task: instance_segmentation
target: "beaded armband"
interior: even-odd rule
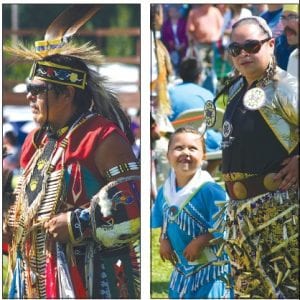
[[[140,163],[138,162],[130,162],[126,163],[123,163],[119,165],[113,167],[106,171],[105,174],[106,179],[110,179],[113,177],[123,173],[127,171],[132,171],[141,169],[140,168]]]

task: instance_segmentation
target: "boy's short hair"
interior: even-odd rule
[[[189,125],[185,125],[187,126],[183,126],[176,129],[170,136],[168,144],[168,151],[170,147],[170,146],[175,135],[182,133],[192,133],[198,135],[201,141],[201,142],[203,149],[203,153],[207,152],[206,151],[205,144],[203,136],[203,134],[198,131],[199,130],[194,127]]]

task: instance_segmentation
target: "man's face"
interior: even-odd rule
[[[31,82],[31,87],[30,91],[28,91],[27,95],[27,99],[30,105],[33,115],[33,119],[37,124],[42,125],[47,121],[51,124],[56,125],[61,117],[61,113],[66,109],[65,105],[64,96],[63,94],[59,95],[56,95],[50,84],[41,80],[34,78]]]
[[[281,18],[284,29],[284,32],[287,38],[287,41],[289,45],[298,45],[299,33],[299,17],[297,13],[289,11],[284,11],[282,14]]]

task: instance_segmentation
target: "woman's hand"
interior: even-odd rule
[[[61,213],[52,217],[49,221],[45,222],[44,227],[44,228],[49,235],[56,241],[58,241],[64,243],[68,242],[70,240],[69,236],[68,227],[68,214],[66,211],[65,213]]]
[[[160,256],[163,261],[168,260],[174,265],[177,263],[177,257],[170,244],[169,240],[165,239],[160,239]]]
[[[283,161],[281,170],[274,176],[274,180],[277,180],[282,181],[278,188],[284,191],[291,187],[292,185],[297,184],[298,184],[299,174],[298,165],[299,167],[299,157],[300,156],[296,155],[286,159]]]
[[[183,252],[184,257],[189,261],[193,262],[194,261],[198,258],[200,257],[202,249],[207,246],[209,246],[209,241],[212,237],[213,236],[209,233],[200,236],[192,240],[187,246]]]

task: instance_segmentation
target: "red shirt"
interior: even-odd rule
[[[98,115],[95,115],[90,118],[74,129],[70,136],[69,141],[64,153],[64,166],[65,170],[64,177],[64,181],[67,187],[67,204],[73,207],[87,207],[92,197],[104,184],[104,179],[99,172],[95,163],[95,152],[98,147],[111,133],[116,132],[120,135],[121,138],[127,139],[124,133],[112,122]],[[21,167],[25,168],[36,151],[37,147],[34,143],[33,138],[37,131],[38,130],[33,130],[26,138],[22,147],[21,160]],[[62,161],[60,158],[54,170],[60,170],[62,167]],[[66,133],[58,139],[58,144],[60,144],[66,135]],[[45,137],[42,144],[46,144],[47,138]]]

